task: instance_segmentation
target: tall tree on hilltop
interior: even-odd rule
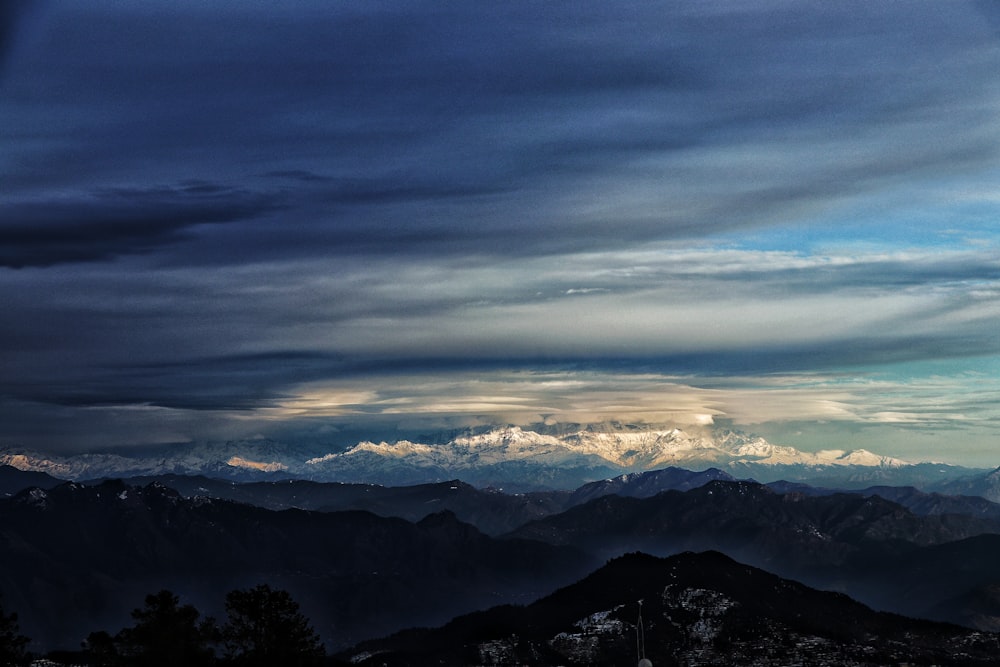
[[[131,615],[136,622],[135,627],[123,629],[114,639],[125,664],[147,667],[175,667],[179,665],[198,667],[214,664],[214,650],[210,647],[217,634],[214,623],[211,619],[199,620],[200,613],[191,605],[180,605],[178,597],[169,591],[163,590],[156,594],[146,595],[144,608],[134,610]]]
[[[0,605],[0,667],[10,667],[25,664],[27,659],[25,648],[29,640],[26,636],[21,635],[16,613],[6,614]]]
[[[288,592],[281,590],[273,590],[265,583],[248,590],[234,590],[225,597],[228,620],[222,631],[229,658],[232,664],[242,667],[269,667],[276,665],[291,667],[305,667],[320,664],[325,652],[319,637]]]
[[[83,648],[87,663],[91,667],[121,667],[125,664],[116,644],[117,638],[102,630],[91,632],[83,643]]]

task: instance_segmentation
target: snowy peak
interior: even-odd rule
[[[867,483],[887,483],[890,476],[911,466],[905,461],[863,450],[832,449],[805,453],[792,447],[770,443],[762,437],[730,430],[684,430],[680,428],[606,424],[586,426],[554,432],[511,425],[462,433],[442,442],[389,441],[361,441],[345,449],[330,449],[317,444],[293,445],[263,439],[157,447],[63,456],[51,456],[23,450],[0,450],[0,463],[26,471],[41,471],[58,478],[75,480],[180,474],[227,478],[241,481],[288,478],[395,485],[419,484],[459,478],[478,486],[503,486],[508,489],[569,488],[627,473],[676,468],[699,471],[714,467],[741,477],[805,480],[801,476],[833,471],[839,476],[865,471]]]
[[[287,470],[288,466],[277,461],[268,462],[254,461],[243,458],[239,456],[232,456],[226,461],[227,465],[237,468],[242,468],[265,472],[277,472]]]
[[[635,432],[597,432],[589,430],[580,431],[565,438],[565,444],[580,451],[595,455],[611,463],[624,467],[646,469],[671,465],[683,465],[690,461],[709,462],[722,461],[725,457],[725,451],[715,442],[709,439],[691,435],[675,428],[667,430],[655,430]]]
[[[540,445],[559,445],[559,439],[553,436],[544,435],[531,431],[525,431],[517,426],[509,426],[495,429],[479,434],[471,434],[454,438],[451,442],[456,446],[465,447],[470,450],[481,449],[495,449],[499,448],[512,451],[534,448]]]
[[[639,471],[670,467],[703,467],[729,464],[832,466],[863,466],[890,467],[906,465],[903,461],[860,450],[852,451],[834,450],[812,453],[770,443],[763,438],[732,431],[704,434],[691,434],[677,428],[621,431],[598,431],[590,428],[559,436],[542,434],[512,425],[479,433],[465,434],[438,445],[419,444],[406,440],[376,443],[362,442],[343,452],[326,454],[306,461],[307,466],[329,468],[379,460],[388,463],[459,471],[518,462],[550,465],[601,464],[617,469]]]
[[[333,453],[307,460],[306,464],[311,466],[340,464],[377,456],[389,461],[405,461],[418,466],[440,466],[456,469],[463,469],[521,461],[544,461],[548,463],[561,463],[579,457],[579,453],[568,447],[556,437],[525,431],[518,427],[508,427],[479,434],[459,436],[442,445],[430,445],[401,440],[394,443],[382,442],[378,443],[362,442],[341,453]]]
[[[887,456],[877,455],[863,449],[847,451],[837,449],[833,450],[824,450],[813,453],[802,452],[791,447],[772,445],[758,438],[759,441],[733,449],[733,453],[739,462],[769,465],[843,466],[886,467],[891,468],[909,465],[907,461]]]
[[[887,456],[878,455],[863,449],[859,449],[843,453],[836,459],[837,464],[844,465],[852,465],[878,467],[900,467],[908,464],[907,462],[900,459]]]

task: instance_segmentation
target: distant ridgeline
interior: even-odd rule
[[[978,473],[990,472],[936,463],[911,463],[861,450],[832,450],[810,453],[770,443],[759,437],[732,431],[689,433],[677,428],[656,429],[618,426],[535,431],[510,426],[467,432],[428,442],[362,442],[333,450],[325,445],[254,440],[134,448],[75,455],[54,455],[9,448],[0,450],[0,463],[73,481],[169,474],[202,475],[239,481],[290,479],[395,485],[408,485],[459,479],[476,486],[518,491],[576,488],[585,483],[628,473],[675,467],[697,470],[715,467],[736,477],[770,481],[785,480],[839,488],[862,488],[878,484],[915,486],[926,489]]]

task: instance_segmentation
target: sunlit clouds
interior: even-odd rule
[[[3,15],[0,78],[0,443],[70,450],[249,437],[328,438],[333,449],[374,428],[385,438],[488,423],[627,421],[755,430],[803,449],[865,448],[901,456],[989,462],[998,426],[996,372],[1000,355],[1000,203],[995,190],[1000,168],[1000,16],[985,2],[839,3],[482,3],[394,2],[349,6],[309,0],[288,4],[49,0]]]
[[[378,380],[354,380],[343,384],[373,387],[369,392],[347,395],[337,383],[321,383],[301,388],[313,403],[292,400],[278,410],[309,418],[328,416],[382,418],[406,417],[414,427],[419,422],[457,427],[493,423],[497,418],[520,425],[619,421],[657,425],[671,424],[693,429],[719,423],[751,431],[767,423],[837,423],[853,427],[876,427],[884,425],[969,430],[973,438],[977,429],[990,428],[999,419],[1000,383],[987,375],[970,372],[948,377],[935,375],[915,381],[894,379],[874,374],[792,374],[746,377],[714,377],[709,379],[633,373],[623,374],[584,371],[518,372],[494,372],[379,376]]]

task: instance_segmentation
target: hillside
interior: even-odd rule
[[[211,616],[219,616],[225,592],[265,582],[290,591],[330,646],[343,646],[368,637],[419,624],[443,622],[455,615],[501,602],[529,601],[584,574],[595,562],[580,551],[527,540],[494,540],[448,513],[433,514],[417,524],[364,512],[272,511],[237,503],[201,498],[187,499],[159,484],[139,488],[108,481],[95,487],[67,483],[47,491],[32,488],[0,503],[0,587],[6,607],[18,611],[23,632],[45,648],[74,648],[91,630],[123,628],[130,612],[147,594],[167,587]]]
[[[637,552],[614,559],[588,577],[525,607],[502,607],[458,618],[438,629],[407,632],[359,645],[343,656],[355,664],[397,667],[424,665],[513,664],[553,665],[634,664],[643,656],[657,666],[708,664],[747,665],[801,664],[834,666],[915,663],[949,665],[993,664],[1000,644],[995,635],[978,633],[950,625],[915,620],[892,614],[875,612],[842,594],[818,591],[737,562],[717,552],[687,553],[661,559]]]

